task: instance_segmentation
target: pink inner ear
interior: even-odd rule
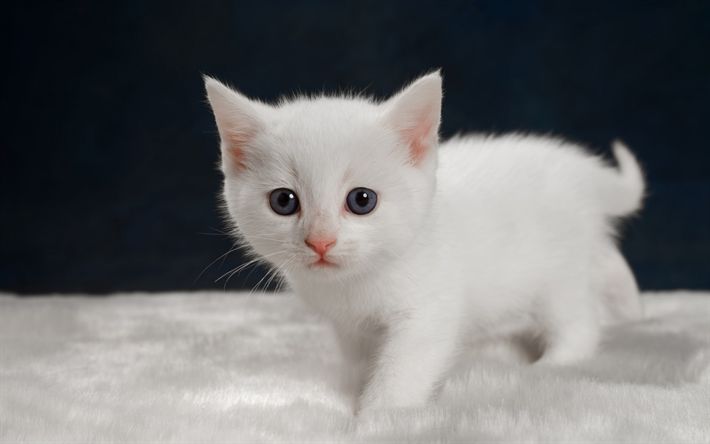
[[[403,135],[409,144],[410,152],[413,164],[418,165],[425,157],[431,146],[431,133],[433,126],[432,122],[427,119],[423,119],[417,126],[403,130]]]
[[[229,161],[232,167],[237,170],[244,170],[246,167],[245,152],[244,148],[251,138],[253,136],[249,131],[243,130],[231,131],[226,135],[225,141],[227,154],[229,157]]]

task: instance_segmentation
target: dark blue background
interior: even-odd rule
[[[286,92],[352,89],[380,96],[390,93],[419,74],[436,67],[443,68],[445,91],[443,133],[446,137],[460,131],[530,131],[562,135],[606,152],[613,137],[625,140],[644,162],[650,182],[649,199],[641,217],[627,224],[624,247],[643,288],[710,288],[710,155],[707,126],[710,97],[710,1],[590,1],[558,2],[530,1],[389,2],[375,1],[341,2],[125,1],[110,6],[103,2],[15,2],[2,8],[3,50],[0,252],[0,289],[29,293],[48,292],[222,288],[213,280],[242,261],[236,253],[198,277],[203,268],[230,246],[215,206],[221,178],[215,168],[218,151],[213,119],[204,101],[201,73],[208,73],[236,85],[249,95],[271,100]],[[227,288],[254,286],[262,270],[232,278]]]

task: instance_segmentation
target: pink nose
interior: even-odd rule
[[[336,243],[336,239],[324,238],[306,238],[305,242],[311,249],[321,256],[324,256],[331,247]]]

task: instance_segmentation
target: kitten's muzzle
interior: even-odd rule
[[[318,260],[309,265],[313,267],[326,267],[337,266],[334,263],[329,261],[326,257],[327,252],[336,244],[337,240],[334,238],[327,237],[323,238],[309,237],[305,239],[305,244],[319,256]]]

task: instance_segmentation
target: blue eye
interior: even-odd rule
[[[272,210],[276,213],[283,216],[288,216],[297,212],[300,207],[298,198],[295,192],[289,189],[282,188],[271,191],[269,200]]]
[[[346,203],[349,210],[356,215],[364,215],[373,211],[377,203],[377,196],[375,192],[367,188],[355,188],[349,192],[346,198]]]

